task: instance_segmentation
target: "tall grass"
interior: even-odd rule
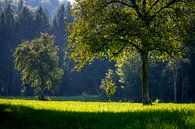
[[[139,103],[119,103],[95,102],[91,102],[53,101],[47,101],[25,100],[18,100],[0,99],[0,128],[5,129],[189,129],[195,129],[195,104],[175,104],[171,103],[167,104],[159,104],[151,106],[144,106]]]

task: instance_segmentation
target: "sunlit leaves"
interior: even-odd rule
[[[126,1],[122,1],[127,4],[132,5],[132,7],[121,4],[116,2],[112,2],[107,0],[91,0],[90,2],[86,0],[78,0],[76,5],[73,9],[76,19],[74,23],[69,26],[69,46],[71,50],[69,54],[72,59],[79,64],[80,69],[86,62],[91,61],[96,58],[99,58],[103,56],[108,57],[108,58],[113,57],[117,58],[122,52],[127,50],[126,55],[131,53],[131,51],[136,49],[137,52],[143,51],[150,51],[150,55],[152,55],[154,59],[155,52],[158,59],[162,59],[160,56],[164,56],[163,58],[168,58],[166,56],[170,55],[172,56],[177,55],[181,55],[183,49],[181,48],[186,47],[184,43],[186,40],[187,33],[185,29],[189,22],[192,10],[191,6],[188,2],[184,1],[165,0],[165,1],[160,0],[152,1],[146,0],[146,4],[144,8],[143,1],[135,1],[138,7],[138,11],[133,3]]]

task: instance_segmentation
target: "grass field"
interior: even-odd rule
[[[93,101],[91,102],[96,101],[108,101],[108,99],[106,97],[98,95],[83,95],[79,96],[46,96],[45,98],[49,100],[62,101]],[[35,100],[39,98],[36,96],[0,96],[0,99],[18,99],[31,100]]]
[[[85,102],[63,101],[48,101],[28,100],[0,99],[0,128],[3,129],[195,129],[195,104],[174,104],[170,103],[166,104],[160,103],[155,105],[149,106],[144,106],[138,103],[120,103],[112,102],[114,103],[100,102]]]

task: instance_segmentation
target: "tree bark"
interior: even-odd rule
[[[148,52],[143,52],[141,53],[142,63],[142,101],[143,105],[147,105],[151,104],[149,97],[148,82]]]

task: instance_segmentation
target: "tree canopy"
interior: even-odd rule
[[[63,70],[57,66],[59,65],[58,49],[54,44],[54,42],[53,37],[48,35],[49,34],[41,34],[40,38],[30,41],[26,41],[19,45],[16,49],[14,53],[15,63],[15,69],[16,69],[21,72],[23,84],[29,84],[33,86],[37,92],[38,96],[39,94],[39,99],[44,99],[44,93],[46,90],[51,91],[55,89],[58,86],[63,74]]]
[[[147,71],[148,73],[148,62],[150,58],[164,60],[176,56],[182,56],[188,45],[188,35],[187,30],[193,17],[193,4],[191,0],[154,0],[156,1],[148,0],[92,0],[89,2],[86,0],[77,0],[77,4],[74,8],[75,22],[69,26],[70,33],[69,40],[70,53],[69,56],[77,63],[76,68],[79,69],[83,67],[87,62],[92,62],[94,59],[108,57],[106,58],[117,60],[130,55],[134,52],[138,53],[142,62],[142,98],[143,104],[148,104],[150,101],[149,96]]]

